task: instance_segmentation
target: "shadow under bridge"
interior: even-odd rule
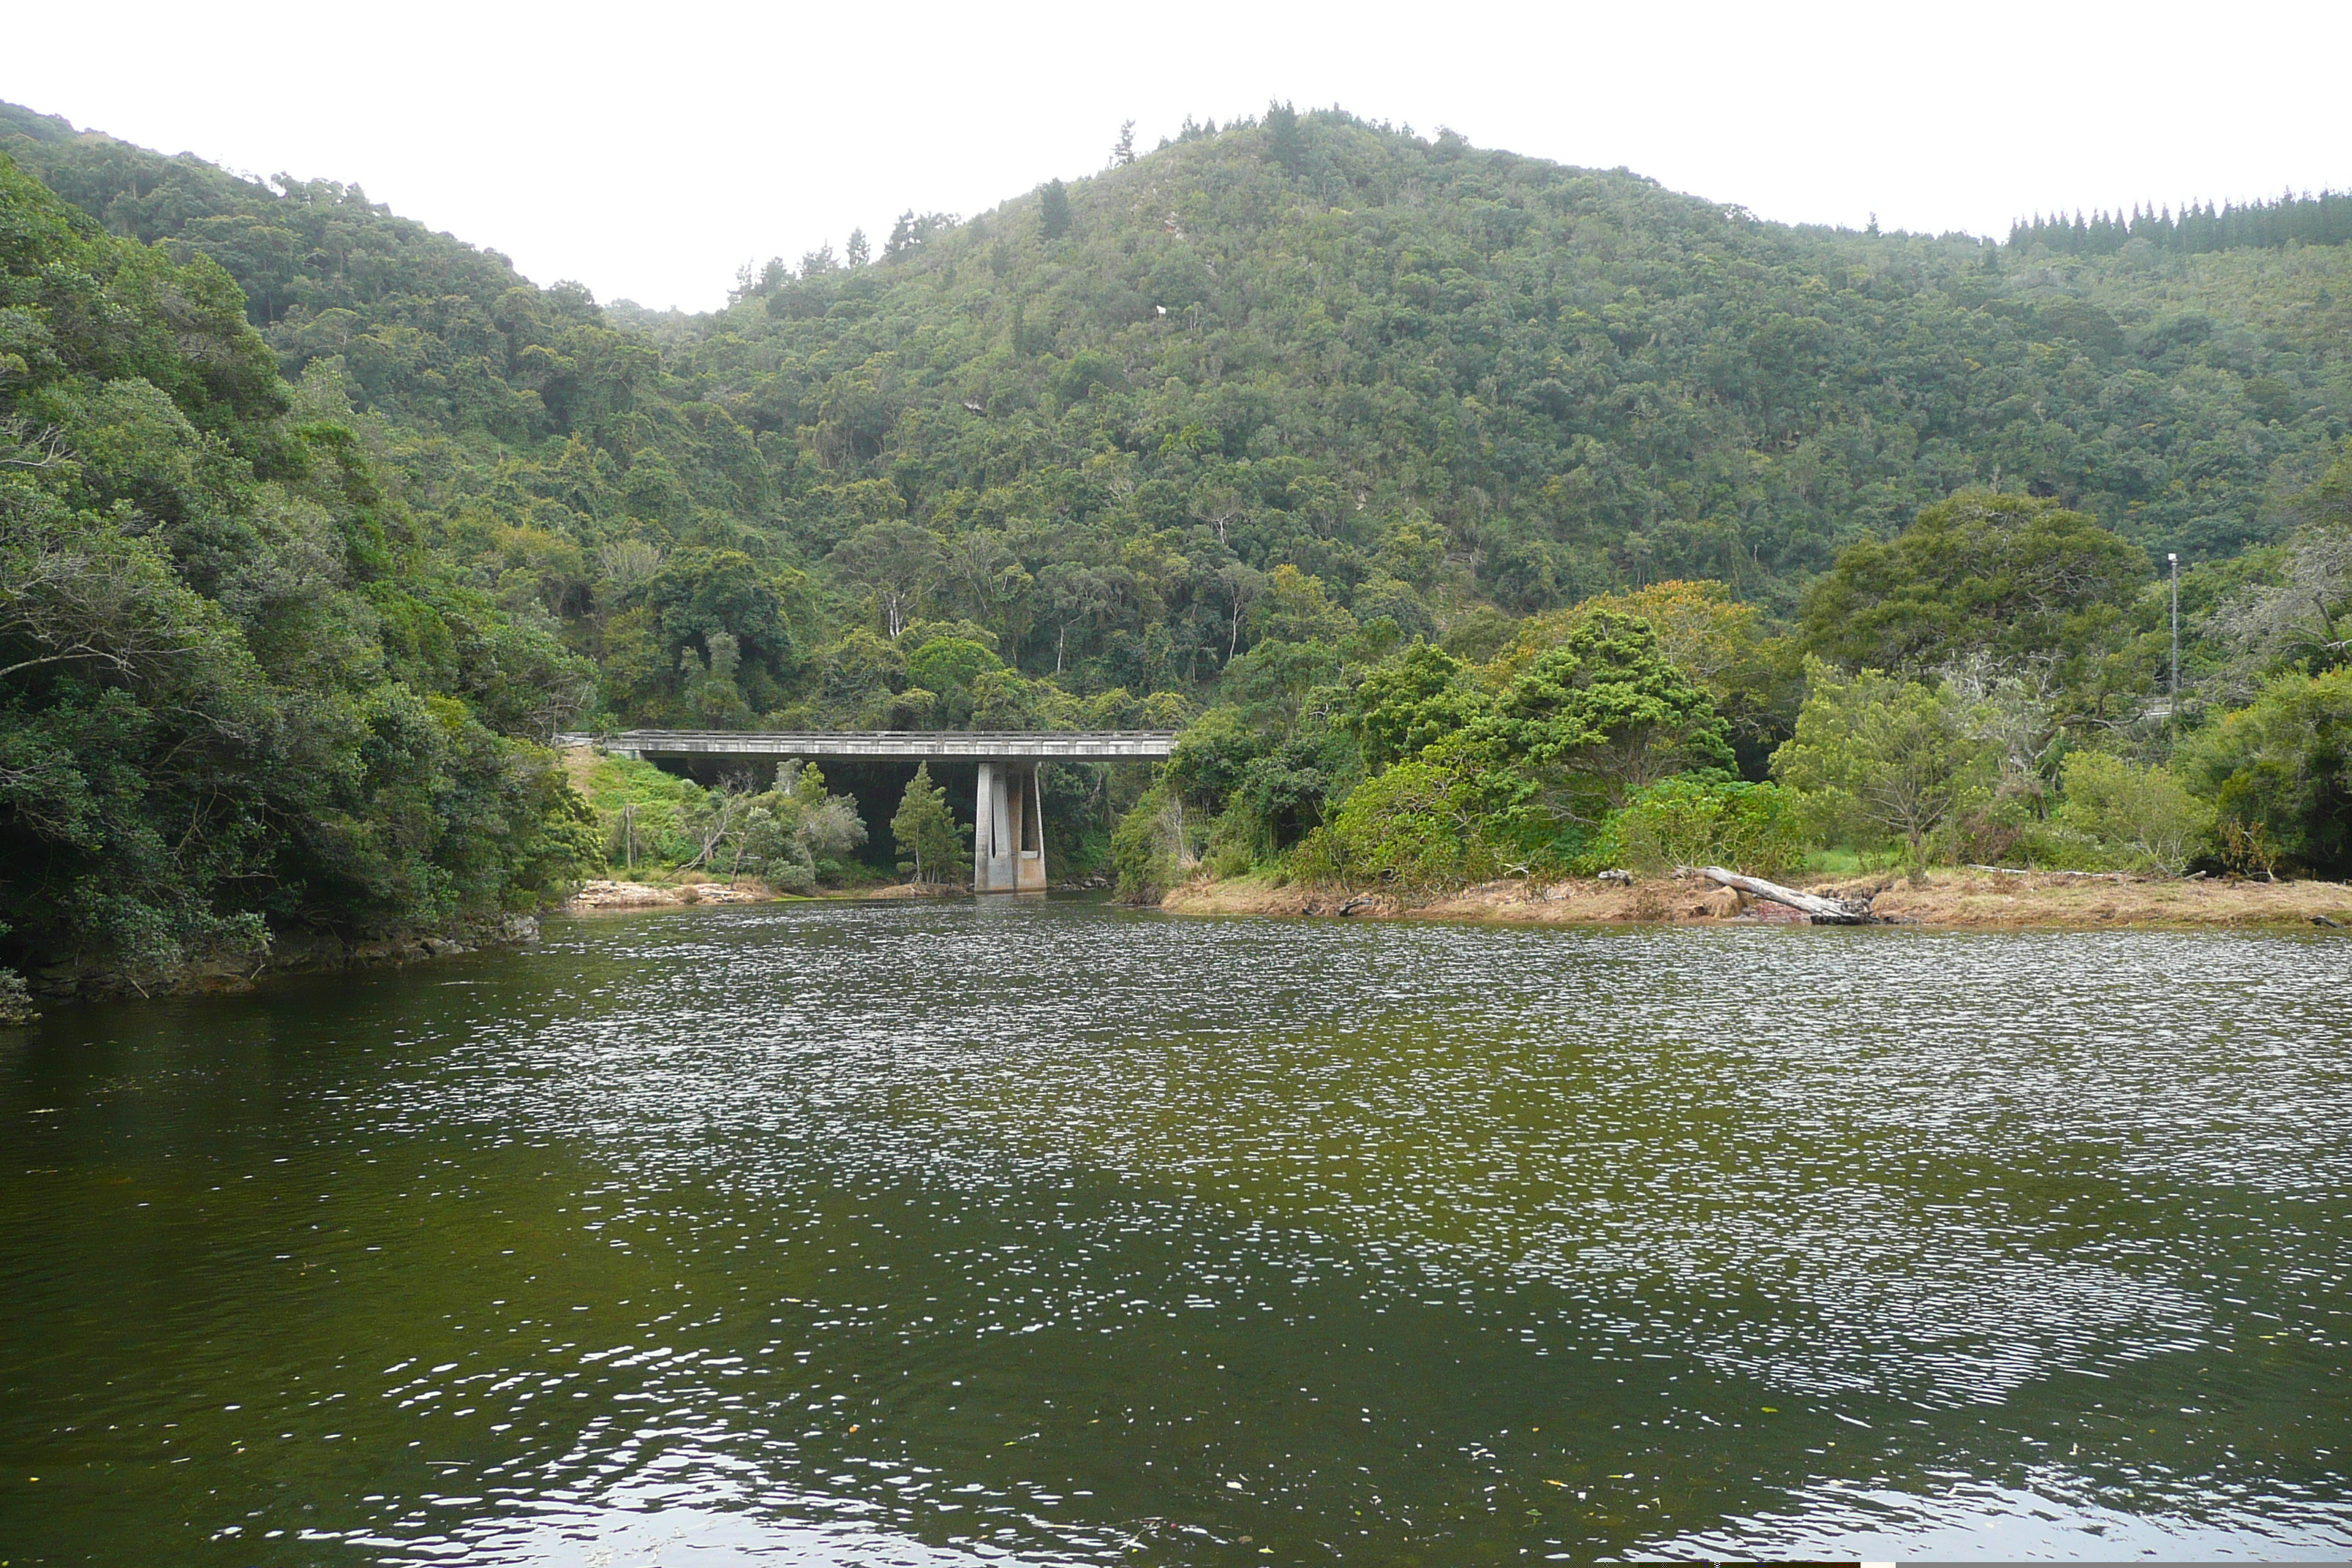
[[[862,762],[950,760],[977,763],[973,884],[976,892],[1044,891],[1047,879],[1037,766],[1043,762],[1160,761],[1173,754],[1174,731],[1012,732],[962,731],[720,731],[635,730],[603,736],[559,735],[557,744],[593,744],[614,754],[652,761],[790,760],[835,759]]]

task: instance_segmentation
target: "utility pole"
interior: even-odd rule
[[[2167,555],[2170,572],[2170,683],[2174,715],[2177,720],[2180,688],[2179,674],[2179,557],[2177,552]]]

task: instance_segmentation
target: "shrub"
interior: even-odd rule
[[[1685,866],[1723,865],[1749,875],[1771,877],[1800,865],[1805,848],[1797,804],[1789,792],[1775,784],[1683,776],[1665,780],[1636,793],[1624,807],[1610,816],[1586,859],[1621,865],[1654,876]]]
[[[37,1020],[41,1015],[34,1009],[26,983],[18,973],[11,969],[0,968],[0,1027],[19,1026]]]
[[[2216,818],[2212,806],[2197,799],[2168,767],[2143,766],[2107,753],[2078,752],[2067,756],[2062,769],[2063,801],[2053,816],[2059,826],[2084,836],[2128,865],[2177,876],[2206,847]]]
[[[1431,761],[1416,759],[1400,763],[1355,788],[1325,827],[1312,833],[1293,856],[1292,869],[1301,879],[1360,885],[1385,884],[1409,896],[1423,896],[1494,876],[1500,869],[1498,854],[1481,830],[1479,816],[1461,775]]]
[[[1127,902],[1155,903],[1170,889],[1180,883],[1194,859],[1191,839],[1198,837],[1199,828],[1187,819],[1181,797],[1165,780],[1155,783],[1119,821],[1111,837],[1110,858],[1116,879],[1116,898]]]
[[[1807,807],[1825,825],[1836,825],[1863,843],[1901,842],[1906,851],[1913,881],[1924,881],[1929,844],[1986,796],[1997,762],[1992,747],[1972,732],[1967,706],[1952,689],[1912,683],[1871,669],[1846,679],[1818,661],[1810,661],[1807,673],[1811,690],[1800,712],[1795,735],[1776,751],[1771,766],[1776,776],[1810,797]]]

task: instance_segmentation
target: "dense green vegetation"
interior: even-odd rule
[[[581,808],[539,749],[511,736],[585,697],[593,676],[543,617],[509,614],[432,550],[349,426],[297,413],[229,276],[217,266],[117,239],[0,160],[0,892],[9,951],[44,967],[100,964],[131,975],[168,973],[194,956],[258,954],[274,927],[426,925],[531,906],[593,851]]]
[[[1717,584],[1661,584],[1517,623],[1500,647],[1483,640],[1475,662],[1420,640],[1403,648],[1360,629],[1319,645],[1321,680],[1297,694],[1245,685],[1186,734],[1165,776],[1115,843],[1123,884],[1140,894],[1205,866],[1423,893],[1509,871],[1664,870],[1714,860],[1768,875],[1821,853],[1901,864],[1918,879],[1936,859],[2179,873],[2194,865],[2252,876],[2352,873],[2352,640],[2337,635],[2352,592],[2352,450],[2295,504],[2305,519],[2289,545],[2201,575],[2179,699],[2168,692],[2168,600],[2137,549],[2056,501],[1970,490],[1927,508],[1893,540],[1853,544],[1808,590],[1801,616],[1779,631]],[[1778,743],[1736,756],[1739,733]]]
[[[2176,218],[2169,208],[2140,207],[2128,214],[2095,212],[2086,220],[2081,214],[2021,220],[2012,226],[2009,242],[2013,248],[2043,247],[2055,254],[2101,256],[2117,254],[2137,241],[2142,247],[2193,254],[2252,247],[2284,247],[2291,245],[2338,246],[2352,242],[2352,193],[2323,192],[2314,195],[2288,195],[2270,201],[2217,205],[2210,203],[2185,206]]]
[[[536,899],[613,846],[530,745],[562,728],[644,724],[1030,728],[1198,724],[1165,782],[1059,768],[1047,784],[1048,832],[1082,864],[1110,852],[1108,823],[1151,788],[1121,836],[1130,882],[1202,847],[1227,867],[1309,851],[1330,875],[1433,878],[1669,840],[1718,818],[1784,853],[1794,795],[1659,796],[1701,777],[1806,794],[1811,838],[1885,837],[1847,784],[1763,784],[1812,700],[1885,678],[1937,698],[2000,755],[1919,841],[1994,853],[2055,840],[2064,757],[2085,749],[2179,766],[2227,834],[2292,867],[2340,866],[2327,699],[2283,684],[2341,664],[2340,447],[2352,420],[2352,263],[2335,196],[2095,226],[2021,225],[2010,243],[1775,226],[1650,183],[1279,106],[964,219],[907,213],[875,257],[864,238],[741,273],[728,307],[696,318],[600,303],[319,180],[252,181],[0,106],[8,280],[0,363],[8,428],[5,846],[11,962],[168,964],[195,946],[255,942],[269,923],[425,921]],[[2151,562],[2182,554],[2195,703],[2149,726],[2165,658]],[[1341,832],[1350,793],[1371,784],[1426,813],[1358,805],[1352,822],[1420,822],[1413,845]],[[877,833],[877,865],[914,858]]]

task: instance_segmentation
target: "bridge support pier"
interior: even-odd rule
[[[974,832],[974,892],[1045,892],[1046,879],[1037,764],[1034,762],[983,761],[979,763]]]

